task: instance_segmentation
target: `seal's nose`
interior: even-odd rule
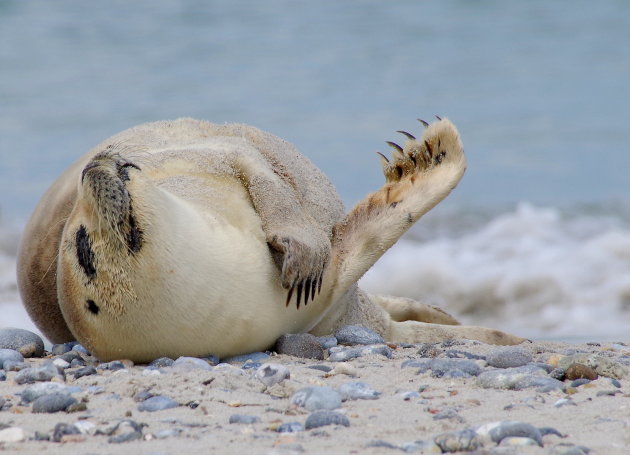
[[[87,172],[92,169],[98,166],[98,164],[95,160],[92,161],[86,165],[82,172],[82,177],[81,181],[82,183],[84,179]]]

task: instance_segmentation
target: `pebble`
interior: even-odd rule
[[[0,370],[0,382],[2,381],[6,381],[6,373],[2,370]]]
[[[309,411],[323,410],[332,410],[341,407],[342,399],[341,394],[330,387],[324,386],[314,386],[300,389],[291,396],[290,403],[297,406],[303,407]]]
[[[149,363],[148,367],[162,368],[169,367],[173,365],[175,361],[175,360],[172,359],[168,357],[161,357],[156,359]]]
[[[11,361],[20,363],[24,362],[24,356],[16,350],[12,349],[8,349],[0,348],[0,369],[4,369],[4,362]]]
[[[121,443],[130,442],[136,440],[142,439],[143,435],[140,431],[131,431],[129,432],[118,435],[109,437],[108,440],[109,443]]]
[[[578,363],[573,363],[566,369],[565,374],[565,378],[569,380],[583,379],[594,380],[598,379],[598,374],[590,367],[586,365]]]
[[[340,362],[330,371],[330,375],[345,375],[353,377],[357,377],[359,374],[357,368],[350,364],[345,362]]]
[[[444,433],[437,435],[434,439],[435,444],[444,452],[472,451],[483,446],[480,436],[479,438],[473,429],[464,429],[466,430],[453,431]]]
[[[477,378],[477,384],[484,388],[509,389],[520,390],[531,387],[540,387],[542,388],[551,386],[562,389],[563,383],[555,379],[548,377],[545,370],[534,365],[526,365],[520,367],[483,371]]]
[[[18,427],[11,427],[0,430],[0,443],[10,443],[21,442],[26,440],[26,435],[23,429]]]
[[[486,357],[482,355],[478,355],[470,353],[465,351],[457,350],[449,350],[444,353],[447,358],[454,358],[474,360],[486,360]]]
[[[180,405],[176,401],[168,397],[164,396],[154,396],[142,402],[138,405],[138,410],[142,412],[153,412],[177,407]]]
[[[475,430],[476,434],[482,438],[488,438],[498,444],[506,438],[515,437],[521,437],[528,438],[535,441],[539,446],[543,447],[542,436],[540,430],[532,425],[528,423],[516,421],[501,421],[486,424],[479,427]]]
[[[3,366],[5,371],[9,372],[10,371],[20,371],[22,370],[30,367],[28,363],[24,362],[19,362],[11,360],[6,360]]]
[[[570,382],[569,387],[571,387],[576,388],[589,383],[593,381],[583,378],[581,379],[576,379]]]
[[[385,345],[371,345],[367,346],[346,348],[338,346],[330,349],[331,354],[327,360],[334,362],[342,362],[369,355],[381,355],[391,359],[393,356],[392,349]]]
[[[83,361],[82,357],[81,356],[77,351],[72,350],[70,351],[65,353],[58,356],[57,357],[57,358],[62,359],[68,362],[79,361]]]
[[[553,452],[553,455],[587,455],[592,451],[588,448],[583,446],[574,446],[566,447],[569,445],[561,444],[556,446]]]
[[[438,347],[436,343],[421,343],[417,354],[424,358],[434,358],[439,356],[443,351]]]
[[[309,415],[305,423],[305,429],[308,430],[324,426],[331,425],[342,425],[347,427],[351,426],[350,425],[349,419],[344,415],[338,412],[331,411],[325,410],[318,410]]]
[[[254,363],[263,361],[269,359],[270,355],[264,352],[255,352],[249,354],[241,355],[228,358],[223,360],[224,363],[244,363],[248,361],[254,362]]]
[[[318,337],[318,341],[322,347],[323,349],[327,350],[333,347],[338,345],[338,341],[336,337],[332,336],[326,336],[324,337]]]
[[[324,350],[318,338],[311,334],[307,333],[301,333],[299,334],[285,334],[278,338],[274,347],[274,351],[278,353],[303,358],[307,358],[319,360],[324,360]]]
[[[405,391],[407,392],[402,392],[398,394],[404,401],[409,401],[414,398],[419,398],[420,396],[420,394],[418,392],[414,391]]]
[[[41,367],[35,367],[24,369],[17,373],[14,379],[17,384],[28,384],[36,382],[41,382],[50,381],[54,378],[58,378],[65,381],[65,374],[54,365],[51,363]]]
[[[535,446],[539,444],[535,440],[525,437],[507,437],[500,442],[500,446]]]
[[[524,348],[519,346],[503,346],[492,349],[486,356],[486,361],[489,366],[500,368],[508,368],[519,367],[527,364],[532,361],[532,354]]]
[[[43,395],[33,401],[32,406],[32,413],[53,413],[67,410],[72,405],[77,403],[76,399],[66,393],[55,392],[50,394]]]
[[[442,420],[453,419],[463,423],[464,419],[459,415],[456,409],[451,407],[446,408],[441,410],[433,415],[432,419],[437,421],[438,420]]]
[[[110,362],[102,363],[97,366],[98,369],[106,370],[111,371],[115,371],[125,369],[127,369],[122,361],[112,361]]]
[[[62,423],[58,423],[54,428],[53,432],[52,437],[53,442],[62,442],[64,436],[73,435],[80,435],[81,432],[75,425],[71,424]]]
[[[452,359],[432,358],[418,361],[416,360],[409,360],[402,363],[401,367],[409,367],[418,368],[417,374],[422,374],[431,371],[433,377],[471,377],[480,375],[483,370],[475,361],[466,359]]]
[[[605,357],[600,353],[592,354],[578,353],[563,357],[558,359],[558,367],[562,368],[566,371],[572,364],[579,363],[591,367],[597,374],[616,379],[621,379],[628,374],[628,370],[621,364],[609,358]]]
[[[25,357],[42,357],[44,354],[44,344],[42,338],[38,335],[27,330],[15,328],[2,328],[0,331],[0,348],[5,349],[10,349],[15,350]]]
[[[65,360],[61,358],[57,358],[52,360],[52,364],[56,366],[57,368],[66,369],[70,367],[70,363]]]
[[[93,423],[89,421],[85,420],[80,420],[73,424],[80,432],[81,434],[88,435],[93,435],[96,433],[97,429],[96,425]]]
[[[310,365],[305,368],[313,369],[325,372],[326,373],[330,372],[333,368],[327,365],[319,364],[315,364],[317,365]]]
[[[577,405],[572,399],[568,398],[563,398],[558,400],[554,403],[554,407],[558,408],[569,405],[570,406],[577,406]]]
[[[51,351],[52,355],[57,356],[61,355],[68,352],[72,350],[75,345],[79,344],[75,341],[71,342],[63,343],[53,345]]]
[[[74,371],[73,375],[75,379],[77,379],[83,377],[97,374],[96,368],[92,366],[86,366]]]
[[[90,352],[82,345],[78,343],[77,343],[73,346],[72,350],[79,352],[83,354],[90,355]]]
[[[301,423],[297,422],[289,422],[281,425],[277,428],[277,432],[284,433],[288,433],[299,432],[304,431],[304,427]]]
[[[162,430],[156,433],[155,435],[156,439],[166,439],[171,437],[175,437],[179,435],[183,432],[183,430],[178,428],[174,428],[172,429],[168,429]]]
[[[339,389],[342,399],[342,401],[363,399],[368,400],[374,400],[380,397],[381,393],[372,389],[367,383],[361,382],[352,382],[341,385]]]
[[[256,378],[260,380],[265,386],[270,387],[286,379],[290,379],[290,372],[288,368],[283,365],[277,364],[273,364],[269,363],[261,366],[257,369],[255,374]]]
[[[248,415],[234,414],[229,417],[229,423],[232,424],[251,424],[258,423],[261,421],[260,417],[256,416]]]
[[[185,371],[198,370],[212,371],[213,367],[205,360],[199,358],[191,357],[180,357],[173,362],[172,367]]]
[[[334,335],[339,344],[350,345],[361,345],[382,344],[386,341],[377,333],[375,331],[360,325],[348,325],[340,328]]]
[[[401,444],[399,448],[403,451],[407,453],[415,452],[419,451],[423,454],[442,454],[442,449],[433,441],[424,441],[420,440],[414,442]]]
[[[30,403],[42,396],[55,393],[62,393],[69,395],[71,390],[65,385],[60,383],[52,382],[40,382],[28,387],[23,390],[21,394],[22,402],[26,404]]]

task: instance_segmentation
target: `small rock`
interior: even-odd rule
[[[31,367],[28,363],[24,362],[18,362],[11,360],[6,360],[3,366],[5,371],[9,372],[10,371],[20,371],[24,369]]]
[[[88,366],[80,368],[73,373],[74,378],[77,379],[86,376],[94,375],[97,374],[96,368],[92,366]]]
[[[377,448],[398,449],[399,447],[393,444],[383,440],[372,440],[374,441],[369,441],[366,445],[366,447]]]
[[[409,401],[414,398],[419,398],[420,396],[420,394],[418,392],[414,391],[408,391],[404,392],[401,392],[397,395],[399,396],[405,401]]]
[[[0,430],[0,443],[12,443],[21,442],[26,439],[26,435],[23,429],[18,427],[11,427]]]
[[[462,424],[465,420],[458,414],[457,410],[453,408],[448,407],[444,409],[433,415],[432,420],[444,420],[451,419],[456,420]]]
[[[88,435],[94,435],[96,432],[97,428],[95,424],[86,420],[80,420],[73,424],[80,432],[81,434]]]
[[[482,371],[481,367],[473,360],[463,359],[452,359],[432,358],[418,361],[411,360],[403,362],[402,367],[412,367],[419,368],[417,373],[422,374],[431,371],[434,377],[467,377],[478,376]]]
[[[22,401],[25,404],[31,403],[38,398],[45,395],[56,393],[63,393],[67,395],[71,393],[68,387],[62,384],[53,382],[41,382],[28,387],[23,390],[21,395]]]
[[[565,378],[569,380],[582,379],[595,380],[598,378],[598,374],[590,367],[586,365],[578,363],[573,363],[566,369],[565,374]]]
[[[133,400],[136,402],[141,402],[146,401],[146,400],[156,395],[152,394],[149,389],[145,389],[133,395]]]
[[[72,350],[75,345],[79,344],[75,341],[72,342],[56,344],[53,345],[51,351],[52,355],[57,356],[61,355],[68,352]]]
[[[399,448],[404,452],[409,453],[420,451],[423,454],[442,454],[442,449],[433,441],[424,441],[420,440],[415,442],[405,443],[401,444]]]
[[[172,366],[174,363],[176,361],[168,357],[160,357],[150,362],[148,366],[153,367],[160,368],[164,368]]]
[[[73,347],[72,349],[83,354],[90,355],[90,352],[82,345],[78,343],[76,343]]]
[[[535,446],[539,444],[535,440],[525,437],[507,437],[502,439],[499,445],[503,447],[508,446]]]
[[[337,339],[333,336],[326,336],[324,337],[318,337],[318,341],[323,349],[326,350],[338,345],[338,343]]]
[[[86,362],[80,359],[73,359],[70,364],[70,368],[81,368],[86,366]]]
[[[385,345],[368,345],[370,346],[365,346],[346,348],[338,346],[330,349],[331,354],[327,360],[334,362],[341,362],[350,360],[368,355],[381,355],[391,359],[393,356],[391,348]]]
[[[458,350],[449,350],[445,352],[445,356],[448,358],[464,359],[473,360],[486,360],[485,356],[475,354],[464,351]],[[431,356],[434,357],[436,356]]]
[[[258,423],[262,420],[257,416],[247,415],[235,414],[230,416],[229,421],[230,424],[251,424]]]
[[[269,359],[269,354],[262,352],[255,352],[253,353],[236,356],[223,360],[224,363],[244,363],[249,361],[254,363],[263,361]]]
[[[325,372],[326,373],[330,372],[333,368],[327,365],[319,364],[321,365],[310,365],[305,368],[313,369]]]
[[[0,370],[0,382],[5,381],[6,381],[6,373],[2,370]]]
[[[562,381],[565,379],[565,370],[561,368],[554,368],[549,374],[550,377],[557,380]]]
[[[57,358],[52,360],[53,365],[54,365],[58,368],[62,369],[66,369],[70,367],[70,363],[61,358]]]
[[[142,402],[138,406],[138,410],[142,412],[153,412],[178,407],[179,405],[176,401],[166,396],[154,396]]]
[[[532,361],[532,357],[531,353],[522,347],[518,346],[503,346],[492,349],[486,356],[486,360],[489,366],[500,368],[508,368],[519,367],[527,364]]]
[[[332,410],[341,407],[341,395],[336,391],[329,387],[325,387],[314,386],[303,388],[294,393],[290,400],[290,404],[303,407],[309,411],[314,411],[323,409],[328,410]]]
[[[80,435],[81,432],[75,425],[71,424],[59,423],[54,427],[52,438],[53,442],[61,442],[64,436],[71,435]]]
[[[324,350],[317,337],[308,333],[301,333],[299,334],[285,334],[278,338],[274,347],[274,351],[280,354],[284,354],[302,358],[309,358],[319,360],[324,360]]]
[[[121,443],[130,442],[136,440],[142,439],[143,435],[141,432],[135,431],[130,431],[132,432],[125,433],[118,435],[109,437],[108,440],[109,443]]]
[[[570,446],[567,444],[560,444],[554,448],[553,455],[587,455],[592,451],[588,448],[583,446]]]
[[[54,364],[50,363],[41,367],[35,367],[24,369],[17,373],[14,379],[17,384],[25,384],[29,383],[50,381],[54,378],[58,378],[65,381],[65,375],[62,370],[59,370]]]
[[[360,399],[373,400],[380,398],[381,393],[374,390],[367,384],[363,382],[350,382],[342,385],[339,389],[343,401],[350,400],[356,400]]]
[[[4,406],[6,402],[6,400],[4,398],[0,397],[0,412]]]
[[[484,388],[510,389],[514,389],[519,381],[524,381],[524,383],[534,377],[547,377],[546,371],[541,368],[530,365],[520,367],[483,371],[477,378],[477,384]]]
[[[282,365],[278,364],[272,364],[268,363],[270,364],[265,364],[258,368],[255,375],[265,386],[270,387],[286,379],[290,379],[290,372],[288,368]]]
[[[569,383],[569,387],[576,388],[589,383],[593,381],[583,378],[581,379],[576,379],[572,381]]]
[[[439,356],[443,351],[438,347],[436,343],[421,343],[417,354],[424,358],[434,358]]]
[[[65,353],[58,356],[56,357],[58,358],[70,363],[71,363],[76,360],[83,361],[83,360],[80,353],[76,351],[72,350],[70,351]]]
[[[435,444],[439,446],[442,451],[451,453],[461,451],[472,451],[483,446],[481,439],[477,435],[475,431],[471,429],[466,429],[464,430],[448,432],[437,435],[434,439]]]
[[[121,361],[112,361],[110,362],[102,363],[97,366],[98,369],[113,371],[121,370],[126,368],[123,362]]]
[[[173,429],[168,429],[162,430],[155,434],[156,439],[166,439],[171,437],[175,437],[179,435],[183,432],[183,430],[178,428],[171,428]]]
[[[4,369],[4,362],[9,361],[20,363],[24,362],[24,358],[21,353],[13,349],[8,349],[0,348],[0,369]]]
[[[488,437],[494,442],[498,444],[505,438],[516,437],[524,437],[534,440],[538,445],[542,447],[542,436],[539,429],[528,423],[516,421],[503,421],[499,422],[494,422],[480,426],[476,430],[477,435],[481,437]]]
[[[609,378],[610,381],[613,386],[617,388],[621,388],[621,384],[618,380],[611,378]]]
[[[173,368],[181,369],[186,371],[195,370],[199,370],[212,371],[213,367],[205,360],[199,358],[191,357],[180,357],[176,359],[172,365]]]
[[[624,366],[612,359],[605,357],[600,353],[593,354],[581,353],[577,353],[559,359],[557,366],[566,370],[573,364],[576,363],[582,364],[590,367],[599,375],[616,379],[620,379],[626,376],[628,372]]]
[[[44,344],[42,338],[38,335],[27,330],[15,328],[2,328],[0,331],[0,348],[5,349],[12,349],[17,351],[25,357],[42,357],[44,354]]]
[[[342,327],[334,334],[339,344],[352,345],[359,345],[382,344],[385,342],[382,336],[381,336],[373,330],[363,326],[357,325],[349,325]]]
[[[357,368],[350,364],[345,362],[339,362],[330,372],[330,376],[339,375],[345,375],[353,377],[357,377],[359,374]]]
[[[349,419],[344,415],[340,413],[332,411],[324,410],[318,410],[309,415],[305,423],[305,429],[308,430],[324,426],[331,425],[342,425],[347,427],[351,425],[350,424]]]
[[[77,400],[68,394],[57,392],[41,396],[32,402],[32,413],[53,413],[67,410],[72,405],[77,403]]]
[[[304,427],[301,423],[297,422],[288,422],[290,423],[285,423],[281,425],[277,428],[277,432],[282,433],[288,433],[299,432],[304,431]]]
[[[558,408],[569,405],[570,406],[577,406],[577,405],[572,399],[562,398],[564,399],[560,399],[554,403],[554,407]]]

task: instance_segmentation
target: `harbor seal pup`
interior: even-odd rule
[[[404,148],[393,143],[393,158],[381,157],[386,183],[347,213],[328,178],[289,143],[255,128],[239,124],[217,125],[192,119],[140,124],[103,142],[71,166],[46,192],[25,229],[18,260],[18,284],[26,309],[38,327],[53,343],[76,339],[102,360],[125,358],[144,363],[162,356],[229,356],[267,349],[283,334],[302,332],[325,335],[346,324],[364,324],[393,342],[435,342],[453,338],[469,338],[497,344],[516,344],[524,339],[495,330],[462,325],[442,310],[408,299],[369,295],[357,287],[357,281],[414,222],[438,203],[457,185],[467,167],[457,128],[446,118],[427,125],[419,140],[407,132]]]

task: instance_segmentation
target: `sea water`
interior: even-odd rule
[[[14,270],[20,231],[41,195],[64,168],[99,141],[127,127],[147,121],[190,116],[217,122],[241,122],[255,125],[291,141],[333,180],[348,208],[383,183],[375,151],[388,152],[384,140],[403,140],[394,130],[422,134],[416,116],[430,121],[433,114],[449,116],[461,131],[469,166],[462,182],[448,199],[414,227],[360,282],[370,292],[410,296],[445,308],[465,322],[499,327],[530,337],[626,338],[630,319],[630,186],[627,175],[630,168],[630,114],[627,82],[630,78],[630,3],[619,0],[597,4],[583,0],[554,2],[450,1],[437,2],[401,1],[188,1],[160,0],[134,2],[18,1],[0,1],[0,325],[31,326],[19,303]]]

